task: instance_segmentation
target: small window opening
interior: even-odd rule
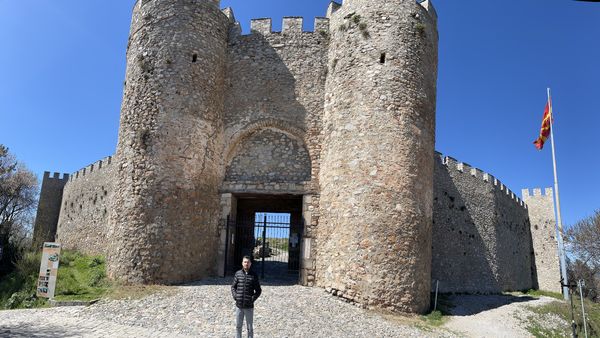
[[[380,63],[383,64],[386,62],[386,53],[381,53],[380,58]]]
[[[193,54],[192,61],[193,62],[195,63],[197,60],[198,55],[197,54]]]

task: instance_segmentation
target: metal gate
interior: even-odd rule
[[[287,218],[278,214],[270,213],[256,213],[262,216],[249,220],[227,220],[225,226],[227,240],[225,244],[225,271],[231,273],[241,268],[241,261],[244,256],[251,256],[253,264],[252,268],[264,278],[287,278],[298,275],[300,264],[300,246],[304,225],[300,222],[291,222],[289,215]]]

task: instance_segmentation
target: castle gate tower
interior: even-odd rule
[[[116,156],[117,168],[113,212],[109,217],[111,245],[108,249],[109,275],[126,281],[148,283],[158,282],[171,283],[190,280],[213,274],[217,249],[217,230],[219,203],[217,187],[223,176],[221,163],[223,87],[227,37],[229,24],[228,18],[220,11],[218,0],[138,0],[134,7],[127,57],[126,85],[122,104],[119,137]]]
[[[317,264],[317,284],[337,295],[365,305],[402,312],[425,312],[429,306],[431,264],[432,208],[437,56],[437,42],[436,15],[429,2],[419,4],[412,0],[345,0],[343,5],[330,7],[331,39],[329,53],[329,69],[325,95],[324,136],[320,176],[321,192],[321,212]]]

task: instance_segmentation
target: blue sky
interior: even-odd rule
[[[254,232],[255,238],[262,238],[262,234],[263,228],[260,226],[264,226],[265,217],[266,215],[266,238],[289,238],[290,217],[290,213],[274,213],[256,212],[255,215],[255,226]]]
[[[600,208],[600,139],[597,132],[600,122],[597,97],[600,93],[600,43],[600,4],[578,2],[569,0],[505,0],[501,1],[437,0],[435,4],[439,17],[440,42],[436,149],[495,175],[518,195],[523,187],[549,187],[553,184],[550,147],[539,153],[531,143],[537,136],[546,99],[546,87],[552,87],[555,113],[558,166],[564,223],[568,225]],[[0,0],[0,139],[19,159],[40,176],[45,171],[72,172],[115,152],[125,68],[125,55],[133,0]],[[314,16],[324,16],[328,1],[240,0],[222,0],[222,7],[232,6],[237,18],[247,32],[250,18],[274,17],[274,29],[281,29],[281,16],[304,16],[306,29],[311,29]]]

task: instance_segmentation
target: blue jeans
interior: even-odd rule
[[[253,308],[241,309],[236,306],[236,320],[237,338],[242,338],[242,329],[244,317],[246,318],[246,323],[248,335],[248,338],[253,338]]]

